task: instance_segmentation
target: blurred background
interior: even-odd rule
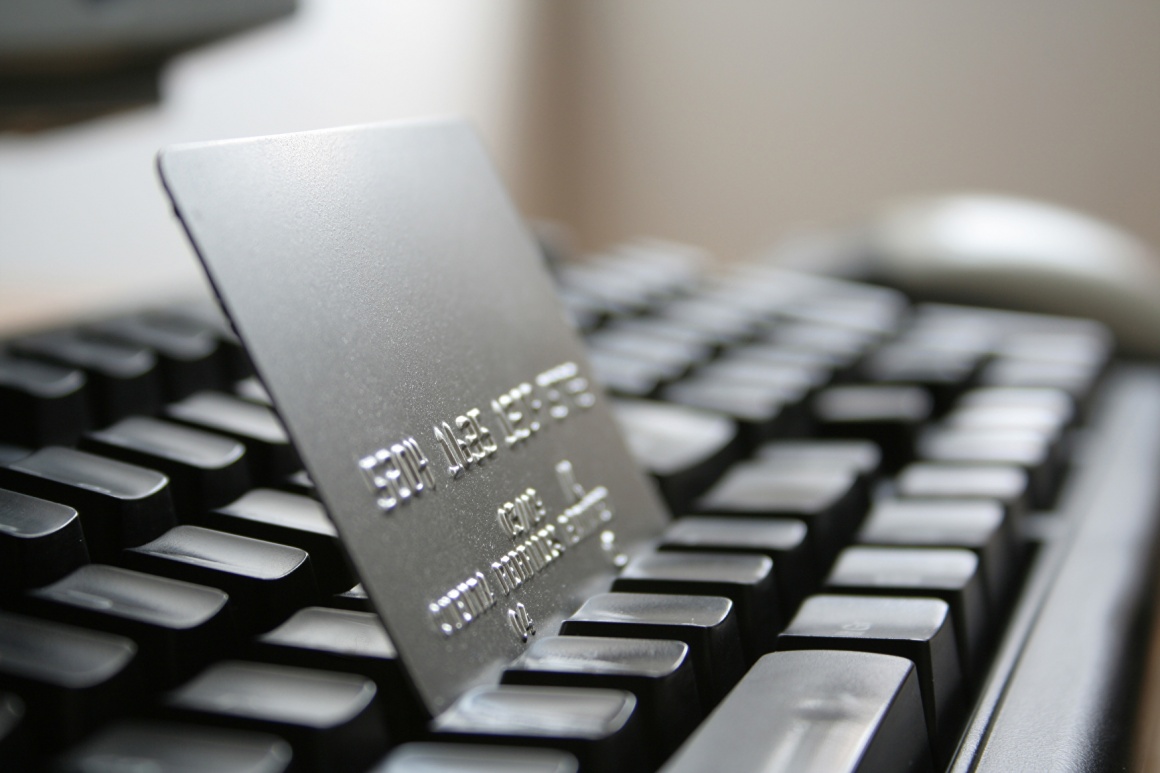
[[[0,130],[0,325],[106,293],[153,294],[160,287],[201,283],[198,269],[155,177],[152,158],[161,145],[452,113],[468,117],[482,133],[518,204],[528,216],[567,222],[587,249],[644,233],[697,244],[726,259],[746,256],[804,225],[845,222],[898,194],[966,189],[1025,194],[1088,211],[1160,245],[1160,6],[1147,0],[981,0],[971,3],[720,0],[712,4],[693,0],[488,0],[301,0],[290,14],[175,55],[161,68],[154,101],[50,128],[17,122]],[[74,4],[114,26],[129,0],[54,0]]]

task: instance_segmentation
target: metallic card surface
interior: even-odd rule
[[[469,686],[487,680],[528,645],[524,639],[552,633],[586,595],[607,585],[621,550],[657,533],[665,517],[659,502],[633,465],[589,372],[580,343],[561,316],[548,275],[475,135],[464,125],[448,122],[370,126],[171,148],[158,157],[164,184],[222,302],[319,490],[363,581],[429,711],[440,711]]]

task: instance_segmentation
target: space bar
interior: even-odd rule
[[[908,659],[853,651],[783,651],[762,657],[666,765],[661,773],[697,773],[718,768],[725,760],[733,773],[916,773],[932,769],[915,669]]]

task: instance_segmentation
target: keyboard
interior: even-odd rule
[[[1160,370],[1117,359],[1110,334],[1094,321],[919,302],[883,286],[753,264],[719,265],[691,247],[642,240],[544,270],[465,130],[441,125],[298,135],[175,155],[164,179],[232,321],[205,304],[171,305],[6,338],[0,354],[0,771],[915,771],[1106,770],[1126,765],[1146,638],[1160,463]],[[449,321],[438,336],[378,335],[388,359],[367,349],[349,295],[322,311],[329,282],[382,267],[329,258],[293,277],[254,273],[230,246],[270,239],[280,255],[303,238],[266,227],[245,207],[295,209],[294,196],[230,198],[256,158],[300,185],[396,193],[408,164],[424,183],[377,238],[433,245],[418,270],[392,263],[403,301],[385,305],[402,331],[417,318]],[[356,170],[315,183],[298,168],[324,152],[365,163],[360,143],[374,144],[390,184]],[[495,250],[422,218],[438,201],[455,227],[475,213]],[[469,329],[454,324],[459,303],[499,314]],[[364,453],[334,452],[336,441],[386,435]],[[424,198],[431,164],[451,158],[454,170]],[[247,242],[219,224],[233,216],[262,235]],[[366,379],[387,370],[390,401]],[[301,291],[301,300],[271,310],[262,304]],[[460,210],[446,193],[476,187]],[[333,330],[347,348],[317,346]],[[444,267],[480,275],[455,282]]]

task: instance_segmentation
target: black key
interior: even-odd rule
[[[599,352],[608,352],[656,363],[686,373],[695,367],[706,363],[714,353],[712,347],[702,343],[691,343],[629,330],[607,328],[587,336],[586,342],[590,349]]]
[[[819,386],[832,378],[834,370],[843,368],[849,364],[849,358],[822,350],[788,346],[778,343],[760,342],[731,348],[725,353],[720,362],[723,365],[758,363],[766,365],[789,366],[803,369],[809,376],[812,385]]]
[[[1060,426],[1067,426],[1074,419],[1075,405],[1073,398],[1063,390],[1048,388],[1022,387],[983,387],[964,393],[956,405],[961,408],[1028,408],[1034,411],[1047,411],[1058,416]]]
[[[676,640],[689,645],[697,677],[699,694],[706,711],[714,707],[744,673],[745,665],[733,602],[726,597],[633,593],[604,593],[590,598],[562,625],[561,634],[574,635]]]
[[[353,611],[370,612],[375,611],[361,583],[355,585],[347,591],[327,597],[324,601],[328,607]]]
[[[862,438],[876,443],[882,451],[884,469],[894,471],[910,460],[913,455],[917,431],[931,415],[932,403],[928,392],[920,387],[851,385],[832,387],[822,391],[812,401],[813,416],[820,434],[827,437]]]
[[[187,582],[219,588],[228,593],[239,625],[246,630],[261,631],[277,625],[298,609],[314,602],[318,594],[308,554],[297,548],[193,526],[177,526],[150,543],[124,551],[121,558],[125,565],[143,572],[162,575]]]
[[[26,710],[24,702],[14,693],[0,692],[0,770],[23,771],[31,768],[31,733],[28,722],[25,718]]]
[[[940,599],[829,595],[816,595],[806,600],[797,614],[778,639],[778,651],[816,649],[873,652],[907,658],[915,663],[932,747],[944,761],[950,744],[957,740],[958,728],[965,706],[962,674],[948,605]]]
[[[251,460],[251,471],[260,480],[273,482],[303,467],[282,425],[270,408],[230,395],[214,392],[199,392],[178,403],[169,404],[165,410],[167,417],[180,422],[230,436],[244,443]]]
[[[58,579],[89,560],[88,553],[78,513],[74,508],[0,488],[0,594],[45,584]]]
[[[321,591],[326,594],[339,593],[351,588],[356,580],[349,568],[336,530],[321,503],[310,497],[269,489],[253,489],[232,503],[202,515],[198,523],[210,528],[301,548],[310,554],[315,576]]]
[[[86,377],[82,370],[23,358],[11,357],[0,352],[0,413],[6,418],[0,425],[0,441],[30,446],[73,443],[90,425]]]
[[[694,511],[704,514],[791,518],[804,521],[808,527],[818,567],[828,566],[837,550],[851,538],[865,511],[867,493],[857,472],[851,469],[797,468],[758,461],[735,465],[705,494],[694,504]]]
[[[733,601],[736,609],[743,650],[750,662],[773,648],[777,632],[782,624],[772,560],[766,555],[683,552],[642,554],[630,562],[613,583],[613,591],[694,595],[725,596]]]
[[[700,298],[689,298],[668,304],[657,316],[673,325],[687,328],[711,335],[722,345],[730,345],[754,339],[769,326],[759,314],[719,300]]]
[[[434,740],[507,745],[545,746],[564,750],[576,756],[585,773],[632,773],[646,769],[641,722],[636,715],[637,699],[626,691],[591,688],[541,687],[502,685],[477,688],[469,692],[431,722],[430,731]]]
[[[681,641],[575,636],[558,636],[537,640],[504,672],[501,683],[508,684],[607,688],[631,691],[638,700],[637,713],[643,723],[654,766],[660,764],[692,731],[703,716],[688,646]]]
[[[482,771],[507,771],[511,773],[578,773],[579,764],[574,756],[558,750],[461,744],[412,743],[395,748],[382,764],[373,769],[372,773],[478,773]]]
[[[116,554],[119,549],[143,544],[162,534],[176,523],[168,479],[160,472],[64,447],[48,447],[5,467],[0,467],[0,485],[27,494],[74,507],[80,515],[90,555],[97,560],[104,560]]]
[[[951,427],[933,427],[921,436],[918,446],[919,457],[925,461],[938,462],[1017,465],[1027,471],[1031,507],[1048,508],[1053,503],[1063,470],[1062,446],[1056,433],[1024,429],[963,429]]]
[[[800,467],[824,468],[828,469],[843,468],[853,469],[869,482],[877,475],[881,462],[881,451],[874,442],[858,440],[784,440],[767,443],[756,449],[756,458],[781,468]]]
[[[170,308],[163,311],[154,311],[147,313],[150,318],[192,327],[208,332],[218,340],[223,364],[227,380],[237,381],[254,375],[253,366],[232,327],[217,304],[212,302],[201,302],[189,304],[178,308]]]
[[[824,586],[828,592],[843,594],[909,596],[928,596],[942,599],[950,605],[956,638],[965,677],[973,678],[984,650],[987,633],[988,608],[977,556],[969,550],[878,547],[848,547],[839,556]]]
[[[781,346],[825,353],[835,357],[842,366],[847,367],[855,362],[878,340],[878,336],[872,332],[853,329],[836,325],[799,321],[779,324],[767,338],[771,341]]]
[[[272,735],[185,724],[134,721],[115,724],[100,731],[63,757],[53,769],[57,773],[181,773],[210,773],[214,771],[244,771],[248,773],[286,773],[290,770],[293,756],[291,748],[284,740]]]
[[[800,418],[793,409],[804,393],[798,390],[772,390],[764,386],[694,376],[664,389],[660,396],[665,401],[726,415],[739,424],[746,444],[753,446],[777,436],[788,435],[800,428]]]
[[[280,487],[292,493],[317,499],[319,495],[313,481],[305,470],[300,470],[284,478]]]
[[[87,339],[72,330],[34,335],[17,340],[12,345],[13,351],[22,355],[84,370],[90,383],[91,406],[98,424],[106,424],[132,414],[156,412],[161,404],[161,387],[156,356],[150,349],[136,345]]]
[[[158,356],[163,387],[167,400],[181,399],[197,391],[219,388],[222,384],[224,375],[219,355],[219,340],[209,330],[189,322],[161,315],[135,315],[106,320],[86,326],[82,333],[87,337],[97,337],[148,348]]]
[[[1075,401],[1081,415],[1086,413],[1089,398],[1099,375],[1098,369],[1086,363],[1037,359],[1009,358],[1001,357],[990,362],[980,375],[980,384],[991,387],[1025,387],[1058,389],[1070,395]]]
[[[679,325],[665,319],[650,316],[648,317],[635,317],[618,320],[609,326],[610,330],[634,333],[678,342],[692,346],[703,347],[714,353],[719,351],[722,341],[711,333]]]
[[[976,405],[957,407],[942,420],[948,426],[964,429],[982,429],[986,430],[1019,429],[1033,430],[1048,433],[1058,433],[1065,429],[1071,417],[1070,412],[1064,414],[1048,406],[1035,406]]]
[[[1026,510],[1028,502],[1028,478],[1025,469],[1010,465],[915,463],[903,468],[896,480],[896,491],[899,496],[915,498],[940,498],[963,499],[979,498],[996,500],[1002,503],[1012,524],[1016,524]]]
[[[26,457],[32,453],[32,449],[4,443],[0,443],[0,466],[7,466],[14,462]]]
[[[238,396],[252,402],[268,406],[273,406],[273,401],[268,392],[260,381],[255,375],[238,381],[234,385],[234,393]]]
[[[10,690],[20,695],[27,707],[29,722],[44,731],[34,733],[34,743],[44,751],[56,749],[75,740],[98,724],[127,710],[139,699],[142,684],[135,643],[123,637],[7,613],[0,611],[0,690]]]
[[[185,520],[197,513],[232,501],[249,487],[249,477],[245,457],[245,447],[237,440],[149,417],[129,417],[108,428],[89,433],[81,442],[81,447],[93,453],[161,471],[170,479],[175,507]]]
[[[288,741],[293,748],[295,769],[323,772],[361,772],[386,752],[389,742],[375,698],[377,689],[371,680],[350,674],[226,660],[213,666],[165,697],[165,705],[176,717],[244,730],[270,733]]]
[[[228,595],[220,590],[104,565],[87,565],[49,586],[32,591],[29,600],[36,612],[75,625],[103,630],[130,638],[142,647],[139,658],[154,680],[171,685],[189,676],[236,641],[234,623],[227,610]]]
[[[703,492],[728,466],[739,458],[742,452],[741,436],[735,423],[725,416],[681,405],[648,401],[616,400],[612,402],[613,414],[624,433],[629,448],[637,462],[656,480],[669,507],[674,512],[684,512],[693,498]]]
[[[308,607],[297,612],[278,627],[258,637],[251,648],[255,660],[299,667],[360,674],[374,681],[394,740],[417,737],[422,730],[426,712],[412,696],[403,667],[398,659],[396,650],[377,613],[319,607]]]
[[[921,773],[933,770],[916,670],[909,660],[888,655],[823,650],[773,653],[762,658],[665,767],[662,773],[699,773],[726,768],[731,771],[773,773]]]
[[[587,353],[595,380],[605,386],[610,392],[627,397],[645,398],[655,394],[660,387],[681,377],[684,372],[683,368],[635,358],[621,353],[594,350]]]
[[[946,410],[958,395],[975,384],[983,357],[980,353],[968,350],[940,349],[927,346],[914,346],[902,340],[882,347],[868,355],[861,365],[861,373],[867,381],[879,384],[916,384],[925,387],[933,399],[934,412],[940,414]]]
[[[996,612],[1004,608],[1006,600],[1011,592],[1018,561],[1016,535],[1001,503],[994,500],[914,499],[881,499],[873,506],[858,535],[858,541],[863,544],[921,547],[957,547],[970,549],[977,554],[991,609]]]
[[[813,561],[813,549],[808,543],[808,530],[804,523],[797,520],[773,518],[731,518],[719,516],[684,516],[673,522],[665,531],[658,549],[664,551],[702,551],[736,553],[757,553],[767,555],[773,560],[781,607],[787,614],[796,609],[802,598],[813,590],[818,580]]]
[[[727,381],[761,386],[774,391],[800,397],[811,389],[816,388],[828,382],[830,378],[829,369],[815,364],[790,363],[756,359],[744,359],[728,357],[718,360],[700,369],[697,375]]]

